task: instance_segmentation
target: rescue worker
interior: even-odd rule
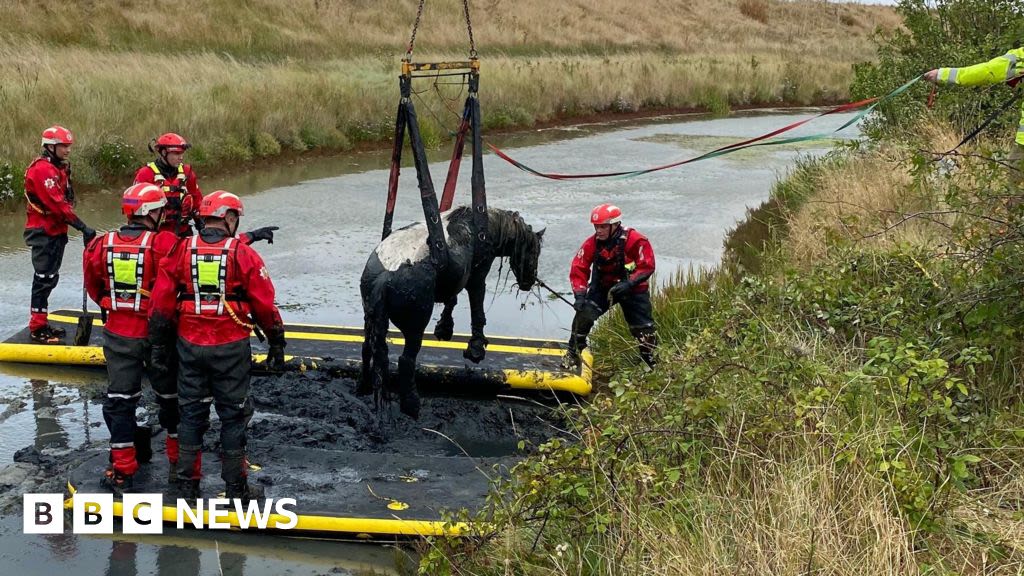
[[[62,126],[55,125],[42,131],[42,155],[30,164],[25,173],[26,223],[23,237],[30,250],[34,274],[32,282],[29,327],[31,341],[43,344],[59,344],[65,336],[65,330],[48,324],[48,297],[59,282],[59,273],[68,239],[67,231],[70,226],[81,232],[86,246],[96,235],[96,231],[84,223],[74,211],[75,198],[70,179],[69,154],[74,140],[71,132]]]
[[[652,306],[649,293],[648,280],[655,270],[655,257],[648,239],[638,231],[621,226],[621,209],[611,204],[601,204],[592,210],[590,219],[596,233],[585,240],[572,261],[569,277],[575,299],[574,307],[576,311],[566,353],[563,358],[563,367],[570,370],[580,366],[580,353],[587,345],[587,337],[597,319],[616,303],[621,306],[631,333],[638,341],[640,357],[650,367],[655,366],[656,327],[652,317]]]
[[[159,186],[168,200],[161,229],[168,231],[180,236],[187,236],[192,232],[188,221],[193,220],[197,227],[202,227],[196,213],[202,198],[195,173],[190,165],[182,163],[184,154],[191,146],[183,137],[174,133],[165,133],[150,144],[150,151],[157,154],[156,159],[139,169],[135,176],[135,184],[151,183]]]
[[[183,237],[191,235],[192,229],[189,220],[193,221],[197,230],[203,226],[196,212],[203,198],[198,184],[196,175],[191,165],[182,163],[185,152],[192,147],[183,137],[175,133],[165,133],[150,144],[150,151],[157,154],[156,159],[139,169],[135,176],[135,184],[150,183],[160,186],[168,200],[161,229],[169,231]],[[241,238],[247,245],[259,240],[266,240],[272,244],[277,226],[260,228],[243,234]]]
[[[935,69],[925,73],[924,80],[937,84],[972,86],[981,86],[1005,83],[1016,87],[1024,76],[1024,45],[991,60],[964,67],[947,67]],[[1021,114],[1016,131],[1015,143],[1008,158],[1009,163],[1013,168],[1010,178],[1012,187],[1020,193],[1024,188],[1024,103],[1022,103]]]
[[[127,224],[98,238],[87,247],[83,262],[86,288],[91,298],[108,314],[104,329],[104,353],[109,381],[103,414],[110,436],[110,466],[104,478],[104,483],[117,494],[133,486],[133,477],[139,466],[139,460],[148,461],[148,455],[137,455],[135,442],[136,426],[135,411],[142,393],[142,377],[147,372],[157,398],[160,424],[166,431],[166,453],[172,470],[178,461],[178,412],[175,373],[151,369],[148,336],[148,316],[151,292],[156,281],[158,264],[174,247],[178,239],[173,233],[159,229],[167,200],[160,188],[152,184],[134,184],[123,192],[121,205]]]
[[[222,475],[228,498],[257,499],[260,493],[247,483],[246,427],[253,413],[253,402],[249,394],[251,360],[250,335],[255,323],[265,331],[270,346],[267,361],[268,368],[280,368],[284,361],[284,327],[278,310],[274,304],[274,287],[261,257],[251,248],[234,237],[244,210],[240,198],[228,192],[217,191],[203,198],[198,212],[205,225],[197,234],[179,242],[176,250],[162,262],[153,294],[149,325],[153,365],[166,365],[171,355],[169,348],[176,345],[178,360],[178,397],[181,420],[179,427],[180,453],[177,470],[179,494],[186,498],[199,497],[202,439],[209,426],[210,402],[214,403],[221,423]]]

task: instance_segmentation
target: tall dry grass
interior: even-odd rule
[[[11,39],[39,40],[47,44],[117,50],[191,54],[203,51],[225,52],[246,60],[287,57],[310,59],[357,56],[377,51],[397,57],[405,49],[417,5],[416,0],[184,0],[157,3],[146,0],[99,0],[59,3],[36,0],[0,0],[1,28]],[[551,2],[547,0],[471,0],[475,38],[484,57],[500,52],[531,54],[656,50],[692,54],[759,54],[777,52],[853,60],[871,58],[871,48],[864,38],[878,26],[895,28],[900,20],[890,8],[852,4],[832,4],[814,0],[764,2],[771,16],[771,27],[748,19],[740,13],[741,0],[696,0],[684,3],[661,0],[641,0],[627,3],[613,0]],[[461,0],[428,0],[417,40],[420,53],[468,48]]]
[[[39,130],[55,122],[64,123],[79,136],[79,159],[87,149],[122,139],[144,158],[148,139],[167,130],[180,131],[197,145],[190,158],[196,164],[216,165],[276,154],[282,149],[343,149],[358,141],[389,139],[397,91],[394,80],[414,14],[415,2],[348,0],[151,1],[103,0],[62,4],[0,0],[0,163],[15,173],[36,154]],[[528,125],[553,118],[656,107],[699,107],[720,111],[737,104],[808,103],[845,96],[852,63],[874,57],[867,34],[876,26],[898,26],[892,9],[808,1],[771,3],[771,27],[741,16],[737,2],[701,0],[683,5],[658,0],[549,3],[541,0],[489,0],[472,3],[475,35],[483,62],[482,97],[486,128]],[[465,57],[467,44],[460,1],[428,1],[417,43],[417,58]],[[449,103],[427,93],[422,100],[428,139],[437,143],[455,123],[447,109],[460,107],[456,92],[448,91]],[[78,160],[78,179],[91,184],[124,176]]]

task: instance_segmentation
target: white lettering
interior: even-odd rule
[[[259,529],[266,529],[272,510],[272,500],[264,501],[263,509],[260,508],[260,503],[254,500],[249,500],[243,511],[242,500],[237,498],[233,500],[238,521],[239,527],[243,529],[252,527],[252,520],[255,519],[256,525]]]
[[[63,494],[46,494],[24,493],[23,498],[23,533],[28,534],[59,534],[64,532],[64,516],[61,511],[63,506]]]
[[[193,526],[198,529],[203,528],[203,503],[202,499],[196,499],[196,509],[193,511],[188,501],[179,498],[176,503],[176,524],[178,529],[184,529],[185,518],[188,517]]]
[[[113,534],[113,494],[88,494],[78,493],[73,496],[73,532],[79,534]]]
[[[230,529],[231,525],[227,520],[230,511],[227,507],[231,504],[227,498],[214,498],[207,501],[208,510],[209,514],[208,527],[212,529]],[[225,521],[219,521],[221,517]]]
[[[139,494],[125,493],[122,499],[122,529],[124,534],[163,534],[163,500],[161,494]]]
[[[288,518],[288,522],[283,524],[279,521],[275,523],[274,528],[284,530],[292,529],[297,525],[298,519],[297,515],[291,510],[286,507],[296,507],[296,500],[291,498],[283,498],[275,501],[274,504],[277,514]]]

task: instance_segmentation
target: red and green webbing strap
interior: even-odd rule
[[[519,162],[497,147],[489,143],[486,144],[496,155],[519,169],[539,177],[556,180],[588,179],[599,178],[630,178],[736,152],[743,149],[760,146],[770,146],[825,139],[831,138],[834,134],[858,122],[875,109],[878,105],[903,93],[923,77],[918,76],[884,96],[844,104],[832,108],[810,118],[799,121],[759,136],[724,146],[689,159],[644,169],[625,171],[597,173],[570,174],[543,172]],[[784,138],[773,138],[779,135],[792,130],[819,118],[830,115],[854,110],[864,108],[856,116],[831,132]]]

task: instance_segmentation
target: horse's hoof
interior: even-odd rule
[[[440,320],[436,324],[433,333],[436,339],[444,341],[450,341],[453,335],[454,329],[454,322],[444,322]]]
[[[480,362],[485,358],[486,352],[486,346],[488,342],[487,338],[475,339],[476,338],[470,340],[468,345],[463,354],[464,358],[465,358],[476,364]]]
[[[415,393],[404,395],[400,398],[400,411],[413,419],[418,420],[420,412],[421,404],[419,396]]]

